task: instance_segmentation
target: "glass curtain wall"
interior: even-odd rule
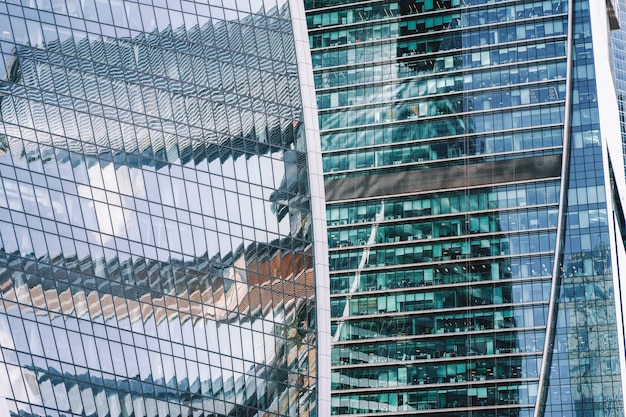
[[[389,1],[305,0],[317,95],[326,187],[332,315],[332,414],[483,416],[535,416],[543,361],[550,361],[546,414],[558,416],[606,411],[623,412],[613,293],[607,207],[593,61],[588,1],[395,0]],[[552,297],[558,296],[554,325],[548,322]],[[573,23],[574,45],[568,48],[568,25]],[[567,204],[560,199],[561,188],[569,188]],[[569,221],[559,229],[559,220],[565,209]],[[568,91],[568,64],[575,80]],[[571,157],[564,159],[564,145],[571,149]],[[565,184],[562,175],[564,165],[570,177]],[[553,346],[554,356],[548,357],[545,346]],[[565,100],[572,95],[571,111]]]
[[[16,416],[253,416],[317,416],[317,333],[314,266],[307,150],[292,23],[288,4],[283,1],[219,2],[90,0],[14,1],[0,2],[0,414]]]
[[[620,115],[620,121],[622,132],[622,140],[624,149],[626,149],[626,119],[624,115],[626,96],[626,59],[625,55],[626,47],[626,16],[623,14],[626,13],[626,6],[625,1],[621,0],[616,2],[616,6],[620,12],[618,15],[620,25],[620,29],[612,32],[612,37],[611,42],[613,50],[612,60],[613,68],[613,73],[615,78],[616,92],[618,98]]]

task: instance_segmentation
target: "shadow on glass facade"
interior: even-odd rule
[[[0,3],[0,382],[0,413],[25,416],[58,415],[121,416],[317,415],[317,331],[312,223],[307,151],[296,53],[289,6],[282,2],[230,2],[229,6],[171,1],[150,5],[120,0],[69,1]]]

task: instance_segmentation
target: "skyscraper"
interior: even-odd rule
[[[479,416],[597,416],[624,415],[624,335],[622,321],[620,275],[624,267],[624,175],[616,104],[609,62],[609,29],[617,26],[612,2],[564,1],[408,0],[386,1],[305,0],[317,95],[326,190],[331,277],[332,414]]]
[[[329,377],[317,358],[328,358],[328,295],[321,170],[303,5],[281,1],[222,2],[95,0],[9,1],[0,3],[0,415],[41,416],[315,416],[328,407]]]
[[[620,122],[622,134],[622,141],[626,156],[626,120],[625,116],[626,106],[626,39],[626,13],[624,1],[621,0],[616,2],[618,9],[622,11],[618,14],[620,29],[612,32],[612,49],[613,53],[612,58],[616,92],[617,93],[620,116]]]

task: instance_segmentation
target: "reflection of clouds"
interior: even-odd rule
[[[81,198],[80,211],[75,211],[70,222],[85,222],[92,242],[113,247],[115,237],[156,245],[140,251],[164,259],[170,255],[157,249],[167,249],[186,256],[198,256],[210,248],[209,255],[230,253],[247,240],[270,242],[279,236],[298,232],[300,225],[273,213],[268,201],[285,176],[283,153],[270,150],[269,144],[290,145],[294,139],[292,106],[299,103],[281,96],[289,90],[290,76],[274,76],[234,64],[214,65],[220,54],[191,55],[180,63],[181,71],[205,74],[218,68],[228,76],[224,82],[237,88],[237,94],[212,87],[193,99],[188,96],[185,82],[168,79],[155,82],[141,73],[154,60],[165,68],[176,62],[172,51],[156,49],[149,41],[140,39],[130,49],[123,40],[90,42],[85,38],[77,43],[79,59],[71,65],[50,65],[48,52],[21,47],[17,49],[21,78],[18,84],[3,84],[11,93],[2,100],[0,134],[5,134],[11,156],[27,155],[30,161],[45,157],[44,171],[58,176],[52,155],[56,154],[61,176],[67,174],[79,184],[76,191]],[[156,162],[138,155],[154,156],[178,163],[194,159],[198,176],[190,181],[170,172],[173,167],[167,165],[148,168]],[[90,57],[94,49],[109,59],[125,61],[124,71],[112,72],[99,64],[85,64],[80,59]],[[53,204],[61,213],[63,205],[72,206],[69,195],[64,201],[57,196]],[[214,217],[218,220],[194,219],[179,209]],[[235,146],[211,151],[207,146],[223,143]],[[155,208],[150,203],[174,206],[174,211]],[[103,153],[117,162],[105,162],[94,157]],[[218,34],[226,28],[221,23],[211,29]],[[276,33],[257,41],[272,43]],[[234,139],[231,135],[248,136],[252,141]],[[58,94],[53,101],[45,90],[53,90]],[[131,245],[130,251],[136,255],[141,245]],[[44,197],[36,196],[43,214]],[[189,74],[181,79],[201,82]],[[27,193],[20,190],[21,197],[34,201]],[[90,102],[89,97],[100,97],[101,103]],[[195,228],[207,229],[204,237]],[[133,197],[148,199],[147,205]],[[181,232],[191,234],[191,238],[182,237]],[[131,210],[142,212],[139,219]],[[216,131],[226,133],[218,139]],[[19,201],[19,195],[8,202]]]
[[[123,39],[66,37],[58,41],[33,29],[31,46],[18,40],[8,81],[0,81],[0,155],[4,166],[16,165],[24,175],[0,183],[0,212],[19,221],[0,220],[0,277],[7,277],[0,286],[0,347],[37,355],[17,366],[0,367],[0,389],[12,386],[15,400],[39,405],[56,400],[56,408],[79,415],[182,415],[197,413],[239,414],[238,408],[259,406],[268,413],[305,414],[314,408],[316,364],[314,332],[308,327],[315,300],[310,242],[301,240],[300,212],[309,195],[304,188],[280,196],[289,216],[277,216],[275,195],[288,184],[285,151],[294,152],[304,166],[304,144],[300,142],[300,91],[297,85],[294,44],[288,40],[288,12],[285,0],[271,6],[267,17],[229,10],[223,15],[238,22],[214,21],[207,5],[195,5],[207,13],[204,19],[194,13],[191,26],[181,12],[117,0],[69,1],[67,14],[96,13],[99,20],[113,19],[117,29],[158,30],[158,34],[130,34]],[[253,9],[267,4],[254,1]]]
[[[315,372],[315,351],[304,354],[308,349],[307,343],[315,343],[301,315],[312,307],[314,278],[312,269],[291,269],[305,265],[303,255],[278,253],[270,259],[244,260],[243,255],[235,261],[236,265],[258,273],[248,272],[248,283],[242,281],[241,269],[230,268],[226,275],[234,282],[227,287],[221,279],[208,289],[158,296],[147,293],[135,299],[72,287],[64,290],[24,284],[15,286],[9,281],[1,287],[4,307],[12,316],[0,315],[0,346],[4,348],[30,351],[39,355],[104,372],[121,383],[130,379],[177,386],[184,393],[190,393],[191,387],[203,386],[202,396],[219,399],[233,394],[238,398],[218,406],[226,410],[264,392],[274,381],[268,374],[273,365],[310,369]],[[0,372],[0,386],[19,382],[18,389],[28,390],[32,402],[41,403],[49,386],[53,369],[37,369],[36,376],[32,371],[37,364],[22,363],[22,367],[13,367],[6,373]],[[116,325],[123,329],[133,330],[134,336],[127,332],[120,338],[109,338],[104,349],[99,334],[78,333],[71,330],[79,327],[77,319]],[[24,331],[10,332],[9,322],[17,313],[26,319]],[[51,349],[42,342],[45,335],[56,338],[58,348]],[[300,381],[305,386],[312,382],[306,377]],[[60,327],[54,322],[62,318],[65,325]],[[194,346],[193,356],[184,346]],[[270,279],[268,272],[283,279]],[[45,310],[50,311],[49,315],[39,314]],[[20,318],[10,326],[23,322]],[[8,376],[9,383],[1,379]]]
[[[97,162],[87,169],[88,184],[77,184],[77,192],[83,199],[80,213],[74,213],[85,219],[89,229],[95,229],[103,246],[114,247],[114,238],[128,239],[139,244],[131,246],[131,254],[140,256],[146,251],[155,251],[145,246],[154,246],[186,256],[198,257],[208,253],[209,257],[219,254],[223,256],[234,251],[248,241],[269,242],[296,231],[291,230],[290,218],[286,217],[279,221],[268,200],[284,175],[284,165],[281,160],[257,155],[248,158],[239,158],[233,161],[232,178],[216,180],[217,186],[179,183],[183,186],[177,188],[168,176],[123,166],[115,169],[113,164],[103,165]],[[50,204],[48,194],[27,197],[22,192],[22,198],[33,202],[42,213]],[[193,212],[181,211],[177,201],[188,202],[191,197],[186,190],[203,194],[192,197],[199,201],[196,207],[183,207]],[[60,207],[72,204],[73,196],[63,203],[64,195],[55,195],[55,204]],[[8,199],[20,201],[17,189]],[[14,183],[10,182],[4,187],[9,194]],[[148,207],[147,213],[134,211],[140,207]],[[211,219],[194,216],[194,210],[199,215],[209,215]],[[157,171],[167,175],[167,167]],[[26,244],[21,251],[28,250],[33,248]],[[153,188],[151,192],[145,193],[146,187]],[[136,198],[144,195],[146,202]],[[254,168],[260,173],[251,175]],[[164,206],[174,206],[168,211]],[[184,218],[192,224],[183,223]]]
[[[278,220],[269,200],[286,174],[280,152],[267,155],[230,160],[231,168],[226,177],[205,173],[206,179],[198,177],[198,183],[170,177],[167,166],[156,171],[92,161],[90,166],[80,160],[73,169],[67,161],[58,166],[61,171],[80,179],[81,183],[75,184],[75,195],[47,189],[8,179],[0,186],[0,205],[25,214],[37,213],[44,218],[85,228],[90,241],[108,247],[115,247],[115,238],[133,241],[128,250],[133,255],[163,254],[162,261],[170,257],[157,249],[166,249],[182,256],[198,257],[207,254],[209,258],[219,254],[223,257],[247,242],[254,241],[268,243],[280,237],[298,233],[302,225],[288,216]],[[29,235],[36,232],[17,228],[3,236],[4,249],[9,253],[17,251],[25,255],[41,250],[57,253],[53,248],[32,244]],[[186,205],[181,208],[177,201],[184,201]],[[17,232],[17,241],[11,238]]]

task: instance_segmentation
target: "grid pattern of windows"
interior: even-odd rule
[[[317,414],[317,333],[312,223],[306,139],[292,18],[286,1],[215,2],[110,0],[23,2],[0,2],[0,351],[0,414],[27,416],[253,416],[304,416]]]
[[[588,1],[475,0],[373,1],[305,0],[317,95],[327,195],[332,334],[332,415],[441,415],[457,417],[531,416],[542,410],[550,416],[623,414],[619,359],[617,347],[609,236],[611,206],[607,204]],[[560,197],[562,187],[569,191],[564,206]],[[569,167],[569,176],[563,179],[560,166]],[[535,410],[538,398],[548,400]],[[564,136],[572,155],[564,151]],[[571,24],[575,39],[568,39]],[[553,345],[553,356],[544,350]],[[568,222],[559,222],[564,212]]]
[[[626,117],[625,112],[626,96],[626,32],[626,19],[622,11],[618,16],[620,23],[620,29],[613,31],[611,40],[612,44],[613,52],[612,58],[613,70],[620,114],[620,124],[622,131],[622,145],[626,153]],[[626,5],[623,0],[620,0],[615,2],[617,7],[620,11],[626,10]]]
[[[602,143],[598,140],[576,140],[582,136],[598,137],[601,129],[598,98],[601,84],[596,85],[596,69],[594,63],[590,10],[591,5],[584,1],[575,1],[573,8],[573,34],[572,47],[576,54],[572,67],[572,94],[569,133],[570,137],[569,174],[567,181],[567,203],[563,210],[567,223],[562,241],[563,250],[560,268],[557,274],[560,290],[556,303],[557,318],[554,324],[554,348],[549,357],[548,382],[545,387],[545,416],[553,417],[576,413],[603,414],[623,414],[622,369],[620,370],[617,325],[622,326],[615,311],[613,258],[618,255],[610,246],[608,221],[592,222],[594,210],[606,207],[606,190],[609,181],[603,169]],[[591,281],[594,289],[588,288]]]

